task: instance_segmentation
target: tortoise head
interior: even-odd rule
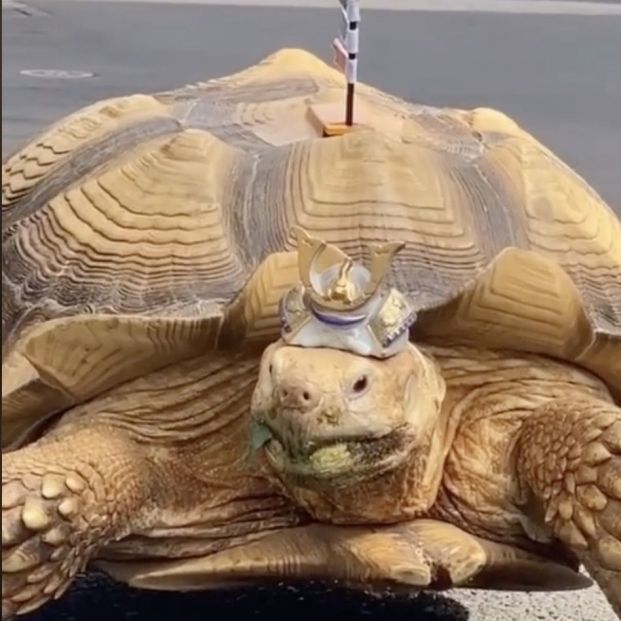
[[[255,437],[260,437],[268,466],[285,488],[299,501],[299,489],[341,492],[345,488],[407,467],[418,450],[428,448],[444,395],[444,384],[434,361],[409,342],[409,328],[416,317],[406,298],[400,292],[382,286],[390,259],[401,245],[393,244],[375,249],[370,271],[332,247],[319,243],[309,244],[307,236],[299,246],[301,283],[286,295],[281,306],[282,338],[265,350],[252,402]],[[312,267],[320,253],[330,254],[333,261],[319,273],[313,273]],[[315,256],[310,258],[306,252],[310,247]]]

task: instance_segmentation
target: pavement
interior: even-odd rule
[[[432,105],[471,107],[482,105],[496,107],[510,114],[575,168],[621,213],[621,161],[619,157],[621,131],[621,2],[532,0],[432,0],[437,10],[429,10],[431,0],[364,0],[361,36],[361,79],[400,96]],[[290,0],[292,6],[259,6],[285,4],[287,0],[249,0],[239,3],[195,0],[193,5],[168,0],[150,4],[140,0],[111,2],[98,0],[3,0],[3,122],[2,149],[5,154],[58,117],[101,98],[133,92],[166,89],[232,72],[252,64],[282,46],[302,46],[329,59],[331,41],[338,26],[337,0]],[[40,69],[80,71],[94,76],[74,79],[35,77],[21,72]],[[378,6],[396,7],[383,11]]]
[[[361,36],[361,79],[404,98],[431,105],[464,107],[491,106],[507,112],[584,176],[621,216],[621,1],[608,0],[365,0]],[[329,59],[330,44],[338,25],[337,0],[248,0],[240,2],[201,0],[22,0],[3,0],[2,117],[2,150],[4,156],[57,118],[99,99],[134,92],[152,92],[227,74],[252,64],[280,47],[299,45]],[[615,621],[614,615],[597,589],[557,594],[465,592],[376,600],[318,587],[279,587],[275,589],[185,595],[141,593],[116,586],[101,577],[83,577],[67,598],[23,620],[42,621],[114,619],[164,621],[181,615],[184,620],[224,618],[224,614],[257,619],[292,616],[317,619],[330,610],[330,618],[499,621],[549,620],[568,621]]]
[[[310,584],[300,585],[279,583],[275,585],[213,592],[175,593],[140,591],[116,584],[104,575],[90,574],[81,578],[65,596],[34,613],[20,617],[20,621],[223,621],[227,619],[266,621],[293,619],[297,621],[346,621],[362,619],[370,621],[615,621],[616,617],[596,589],[573,592],[549,593],[523,593],[464,590],[441,593],[426,592],[400,596],[388,593],[380,597],[372,597],[326,585]]]

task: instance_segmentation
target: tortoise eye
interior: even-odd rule
[[[367,375],[362,375],[356,379],[352,386],[352,391],[355,395],[359,395],[363,393],[368,387],[369,383],[369,379]]]

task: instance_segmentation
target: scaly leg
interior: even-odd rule
[[[621,408],[603,400],[581,397],[550,402],[539,408],[525,423],[516,447],[516,465],[522,500],[526,503],[538,502],[546,528],[575,552],[605,593],[617,613],[621,616]]]
[[[34,444],[3,456],[2,465],[2,619],[35,609],[50,599],[60,597],[75,576],[104,543],[123,537],[146,516],[157,479],[152,464],[143,458],[142,449],[120,430],[106,427],[93,427],[46,438]]]

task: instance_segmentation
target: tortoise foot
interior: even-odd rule
[[[566,399],[552,402],[544,406],[525,424],[518,446],[518,475],[523,485],[542,505],[543,525],[551,534],[574,551],[606,593],[616,613],[621,614],[621,409],[610,403],[593,399]]]
[[[119,430],[91,425],[85,428],[67,428],[60,433],[3,456],[2,471],[2,585],[3,619],[36,609],[48,600],[60,597],[76,575],[101,548],[111,541],[125,537],[135,524],[139,529],[154,509],[148,500],[157,486],[151,483],[150,463],[143,459],[139,448]]]
[[[94,524],[92,516],[88,521],[82,512],[88,501],[88,484],[78,473],[65,473],[27,474],[20,477],[11,477],[3,472],[2,503],[2,583],[3,619],[35,609],[47,600],[59,597],[66,589],[77,572],[83,568],[90,555],[96,535],[96,528],[105,522],[104,515],[100,519],[101,524]]]

